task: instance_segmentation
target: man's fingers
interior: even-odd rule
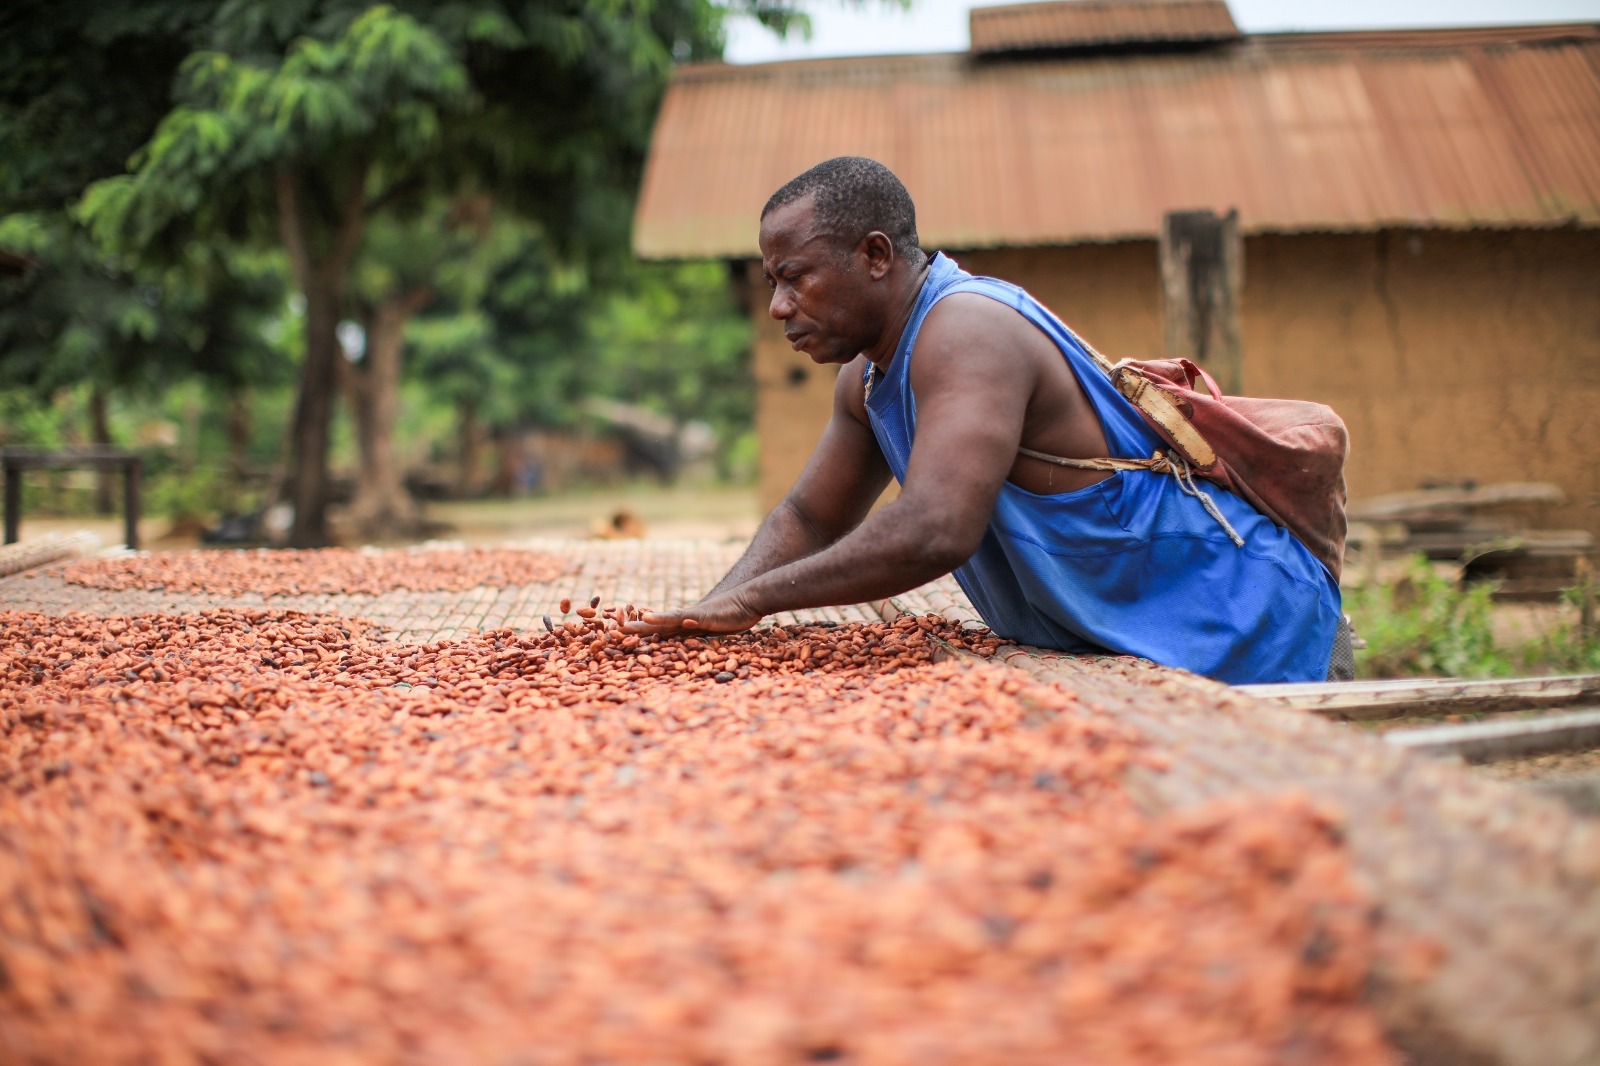
[[[630,621],[623,624],[624,631],[633,634],[643,635],[666,634],[683,630],[696,630],[702,628],[698,620],[673,614],[664,614],[653,612],[644,612],[638,620]]]

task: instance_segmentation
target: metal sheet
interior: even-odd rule
[[[1019,51],[1164,42],[1189,42],[1232,39],[1241,35],[1224,0],[1064,0],[1060,2],[1030,3],[972,9],[970,16],[971,52],[976,55]]]
[[[1151,239],[1167,210],[1238,208],[1243,233],[1364,230],[1395,226],[1510,227],[1600,224],[1600,26],[1586,25],[1440,32],[1434,48],[1426,31],[1345,34],[1269,35],[1202,52],[980,62],[962,54],[816,60],[749,66],[705,65],[680,69],[667,93],[652,144],[636,220],[635,247],[645,257],[740,257],[755,254],[758,212],[773,189],[814,163],[838,154],[868,154],[895,169],[916,198],[924,245],[952,249]]]

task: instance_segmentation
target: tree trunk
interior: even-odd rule
[[[349,518],[355,530],[365,539],[376,540],[410,536],[419,531],[421,512],[404,485],[402,466],[395,447],[394,430],[398,411],[405,329],[409,319],[431,299],[431,291],[421,287],[390,296],[375,308],[366,321],[366,351],[360,364],[349,377],[351,387],[347,392],[356,426],[360,455],[360,474]]]
[[[202,412],[202,396],[195,388],[186,390],[183,408],[183,422],[181,436],[180,469],[185,476],[192,475],[199,468],[201,454]]]
[[[92,385],[88,403],[90,423],[91,445],[105,449],[111,445],[107,400],[103,387],[97,383]],[[107,468],[100,468],[96,474],[95,499],[96,514],[107,515],[113,514],[116,483],[116,474]]]
[[[365,191],[366,167],[358,164],[350,169],[337,220],[329,219],[326,247],[313,249],[313,228],[301,199],[303,175],[289,168],[280,169],[275,178],[280,233],[295,279],[306,299],[306,350],[291,430],[289,499],[295,511],[289,533],[290,546],[300,548],[322,547],[331,542],[327,523],[329,431],[341,351],[336,332],[342,310],[349,268],[364,229],[366,210]]]
[[[323,284],[307,287],[306,351],[293,420],[291,466],[293,519],[289,539],[291,548],[325,547],[330,541],[326,518],[328,491],[328,448],[333,392],[337,384],[337,361],[341,356],[336,331],[338,321],[337,296]]]
[[[233,386],[227,391],[224,408],[225,433],[227,442],[227,482],[223,496],[224,510],[232,516],[257,506],[249,494],[252,478],[249,456],[249,448],[252,431],[252,415],[249,389],[243,386]]]
[[[478,404],[473,398],[464,398],[458,402],[458,470],[456,491],[459,497],[467,497],[476,494],[478,481],[477,472],[481,431],[478,419]]]
[[[371,457],[374,447],[373,439],[372,396],[370,345],[370,319],[363,324],[368,336],[368,349],[359,362],[350,362],[347,358],[338,362],[339,391],[345,403],[352,425],[357,447],[357,492],[372,480]]]
[[[249,448],[253,425],[249,390],[242,386],[231,389],[227,396],[225,417],[228,446],[228,460],[230,476],[236,487],[243,487],[250,477]]]

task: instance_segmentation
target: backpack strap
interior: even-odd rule
[[[1193,425],[1188,416],[1170,394],[1154,385],[1127,360],[1111,368],[1108,372],[1115,387],[1150,421],[1168,436],[1190,465],[1206,471],[1217,462],[1216,452]]]
[[[1133,360],[1124,360],[1114,364],[1091,344],[1063,322],[1062,326],[1105,373],[1117,389],[1150,422],[1168,437],[1191,467],[1208,470],[1217,462],[1217,453],[1193,425],[1185,412],[1171,395],[1153,385],[1139,370]],[[1199,368],[1185,361],[1194,374],[1203,376],[1214,396],[1221,398],[1214,381]]]
[[[1206,511],[1224,530],[1236,547],[1242,548],[1245,542],[1207,494],[1200,491],[1194,482],[1192,468],[1182,454],[1157,451],[1148,459],[1138,460],[1114,458],[1079,459],[1054,456],[1031,449],[1018,447],[1019,454],[1061,466],[1079,469],[1106,471],[1142,470],[1173,475],[1183,493],[1198,500]]]
[[[1061,466],[1079,469],[1105,471],[1146,470],[1157,472],[1168,472],[1172,462],[1161,452],[1156,452],[1152,458],[1139,460],[1116,458],[1105,458],[1083,459],[1054,456],[1019,446],[1019,454]]]
[[[1140,460],[1111,458],[1071,459],[1054,456],[1024,448],[1018,448],[1020,454],[1066,467],[1106,471],[1145,470],[1173,475],[1184,493],[1198,500],[1210,516],[1222,527],[1236,547],[1242,548],[1245,542],[1207,494],[1201,492],[1194,483],[1193,469],[1209,470],[1217,461],[1217,453],[1194,426],[1176,399],[1146,378],[1131,359],[1114,364],[1062,321],[1062,327],[1107,375],[1113,384],[1155,428],[1166,434],[1176,447],[1172,453],[1157,450],[1150,459]],[[1211,392],[1220,400],[1215,382],[1194,364],[1185,361],[1188,371],[1204,377]]]

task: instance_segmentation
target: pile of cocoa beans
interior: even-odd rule
[[[1161,768],[1129,728],[997,663],[934,660],[940,647],[991,650],[995,640],[928,617],[875,625],[773,627],[726,638],[629,636],[620,624],[639,612],[587,606],[530,634],[501,630],[456,642],[404,646],[347,617],[240,609],[124,618],[0,611],[0,1054],[6,1063],[454,1062],[559,1064],[1394,1063],[1361,991],[1374,955],[1370,906],[1351,881],[1331,816],[1302,799],[1215,805],[1157,818],[1139,812],[1121,784],[1126,772]]]
[[[341,594],[376,595],[398,591],[463,591],[481,586],[502,587],[550,581],[571,571],[570,563],[547,553],[515,549],[376,551],[330,548],[298,551],[191,551],[90,559],[70,563],[58,570],[65,582],[109,590],[160,590],[175,593],[206,593],[218,596],[326,595]]]

